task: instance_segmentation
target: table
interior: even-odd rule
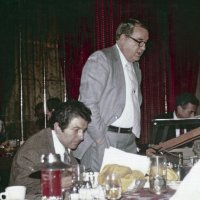
[[[138,192],[128,192],[124,193],[121,199],[119,200],[169,200],[171,196],[172,197],[175,192],[176,191],[169,188],[168,187],[167,192],[160,195],[155,195],[157,194],[152,193],[146,188],[145,188],[143,189]],[[26,199],[31,200],[41,200],[41,195],[28,195],[27,194]],[[101,200],[103,199],[98,199]]]

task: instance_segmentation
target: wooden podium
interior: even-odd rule
[[[166,142],[160,143],[159,145],[155,145],[151,147],[155,149],[158,151],[168,151],[178,147],[182,145],[192,141],[196,139],[200,138],[200,127],[199,127],[197,128],[196,128],[188,132],[187,133],[175,138],[168,140]]]

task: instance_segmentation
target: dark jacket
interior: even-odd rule
[[[40,193],[40,179],[36,178],[30,178],[29,176],[34,172],[39,170],[41,156],[42,154],[55,153],[51,129],[47,128],[48,129],[43,129],[39,132],[35,134],[26,141],[20,148],[17,152],[13,160],[10,177],[10,185],[23,185],[27,187],[27,194],[36,194]],[[71,158],[72,159],[75,163],[75,158]]]

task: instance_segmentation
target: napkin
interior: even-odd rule
[[[200,175],[200,159],[192,168],[190,171],[183,180],[180,184],[180,185],[178,189],[174,195],[169,199],[171,200],[189,200],[187,199],[195,200],[199,200],[200,198],[200,189],[199,185]]]
[[[77,200],[92,200],[97,199],[102,200],[106,200],[105,197],[103,188],[101,186],[97,186],[99,187],[88,189],[84,188],[80,188],[79,191],[79,199]]]
[[[121,150],[117,149],[113,147],[108,147],[110,148],[106,148],[104,152],[103,163],[102,161],[101,171],[105,165],[110,164],[114,164],[123,165],[129,167],[133,170],[139,170],[145,174],[147,173],[150,165],[150,159],[146,156],[139,155],[131,153],[128,153]]]

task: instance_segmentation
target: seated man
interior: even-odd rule
[[[175,107],[174,112],[171,112],[163,114],[158,116],[157,119],[170,119],[187,118],[194,117],[196,113],[197,109],[199,105],[199,101],[196,97],[191,94],[187,93],[184,93],[179,96],[178,95],[175,101]],[[155,144],[158,144],[167,140],[180,136],[182,130],[180,130],[180,128],[175,129],[177,128],[174,126],[169,126],[167,127],[163,126],[159,126],[158,129],[157,134],[155,138]],[[184,134],[193,128],[189,126],[184,130]],[[163,133],[165,132],[166,132],[164,136]],[[165,131],[164,130],[165,127]]]
[[[198,108],[199,104],[199,100],[193,95],[188,93],[184,93],[176,97],[175,103],[175,107],[174,112],[165,113],[165,114],[160,115],[155,119],[172,119],[187,118],[194,117]],[[187,126],[185,129],[176,128],[175,126],[158,126],[158,128],[156,132],[156,135],[154,135],[154,144],[158,144],[160,143],[179,136],[193,129],[195,127],[188,125]],[[190,145],[191,147],[191,142]]]
[[[83,139],[85,130],[87,129],[88,124],[91,120],[91,111],[82,103],[78,101],[69,101],[65,103],[62,103],[58,109],[54,112],[52,116],[50,128],[46,128],[35,134],[26,141],[20,148],[17,152],[13,160],[10,177],[10,185],[23,185],[27,187],[27,193],[32,195],[40,193],[40,180],[29,177],[34,171],[34,169],[37,169],[40,164],[41,155],[44,154],[53,153],[60,154],[62,162],[64,159],[64,155],[66,151],[67,151],[76,149],[78,145]],[[69,187],[71,184],[71,177],[64,177],[62,180],[62,187],[65,188]],[[73,156],[71,151],[70,154],[68,164],[73,164],[78,162]]]

